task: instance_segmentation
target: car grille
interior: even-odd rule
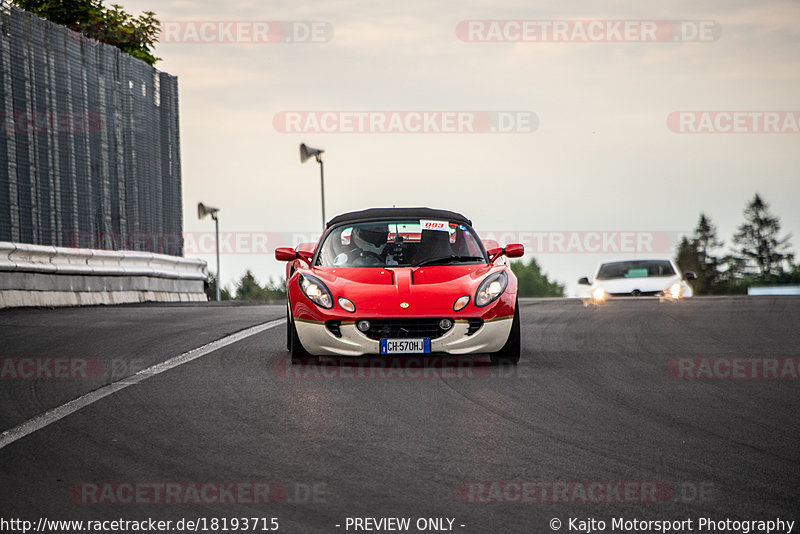
[[[615,296],[658,296],[662,294],[662,291],[640,291],[636,290],[632,292],[618,293],[610,293],[610,295]]]
[[[368,319],[370,322],[370,329],[364,334],[371,339],[378,340],[385,338],[395,339],[398,338],[429,338],[434,339],[442,336],[446,331],[439,327],[440,318],[434,318],[430,319]]]
[[[341,320],[330,320],[325,323],[326,328],[335,336],[340,339],[342,336],[340,328]]]
[[[484,321],[479,318],[469,318],[468,320],[469,326],[466,335],[469,336],[473,335],[476,332],[482,327]]]

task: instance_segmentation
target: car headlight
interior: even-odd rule
[[[341,308],[350,313],[354,313],[356,308],[353,302],[348,299],[344,297],[338,297],[337,300]]]
[[[455,301],[453,306],[453,310],[457,312],[465,308],[469,304],[470,300],[470,295],[465,295],[460,297]]]
[[[299,277],[299,282],[302,292],[313,302],[319,306],[326,309],[331,309],[333,306],[333,300],[330,292],[323,282],[313,276],[305,274],[301,274]]]
[[[680,283],[675,283],[671,286],[670,286],[666,292],[667,296],[674,299],[679,299],[682,294],[682,288]]]
[[[596,301],[602,301],[606,299],[607,295],[605,290],[601,287],[596,287],[598,288],[593,289],[591,293],[592,298]]]
[[[475,296],[475,305],[479,307],[483,307],[489,304],[498,298],[503,293],[507,286],[508,278],[504,271],[500,271],[491,275],[487,276],[479,286]]]

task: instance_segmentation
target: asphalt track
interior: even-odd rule
[[[413,533],[418,518],[451,518],[455,533],[552,532],[551,519],[562,520],[560,532],[569,532],[569,518],[606,520],[605,532],[612,532],[611,518],[673,520],[698,519],[799,520],[800,498],[800,382],[781,358],[800,358],[800,298],[790,297],[695,298],[680,303],[632,298],[586,308],[579,300],[528,300],[521,302],[523,357],[516,369],[490,368],[483,359],[425,369],[413,360],[381,360],[297,369],[288,365],[282,324],[125,387],[0,449],[0,518],[88,520],[275,517],[281,532],[357,532],[346,518],[410,517]],[[0,353],[6,374],[0,382],[0,429],[7,430],[82,395],[224,336],[283,316],[282,306],[151,305],[49,310],[0,310]],[[20,362],[33,358],[91,362],[89,378],[9,377]],[[242,490],[232,498],[193,499],[190,489],[225,485]],[[781,379],[761,376],[753,361],[778,360]],[[169,503],[146,490],[167,484],[180,488]],[[268,486],[268,502],[253,502],[247,488]],[[703,362],[718,362],[711,379],[701,373]],[[142,494],[123,493],[137,487]]]

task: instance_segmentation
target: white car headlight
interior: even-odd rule
[[[601,287],[596,287],[596,288],[592,290],[591,294],[592,298],[596,301],[602,301],[606,299],[607,295],[606,291]]]
[[[319,306],[326,309],[331,309],[333,306],[333,300],[330,292],[323,282],[313,276],[305,274],[301,274],[299,277],[299,282],[302,292],[313,302]]]
[[[667,296],[674,299],[679,299],[682,295],[682,288],[680,283],[674,283],[666,292]]]
[[[483,307],[489,304],[498,298],[503,293],[507,286],[508,278],[504,271],[500,271],[486,277],[480,285],[475,296],[475,305],[479,307]]]

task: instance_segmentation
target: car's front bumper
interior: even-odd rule
[[[351,356],[376,355],[380,353],[380,341],[369,338],[356,328],[354,321],[343,321],[338,328],[342,336],[337,336],[328,329],[324,322],[299,319],[295,319],[295,325],[301,344],[311,355],[326,356]],[[485,321],[477,331],[468,336],[469,325],[467,319],[456,319],[452,328],[439,337],[431,339],[431,352],[455,355],[463,355],[498,352],[507,341],[511,329],[513,316],[491,318]]]

